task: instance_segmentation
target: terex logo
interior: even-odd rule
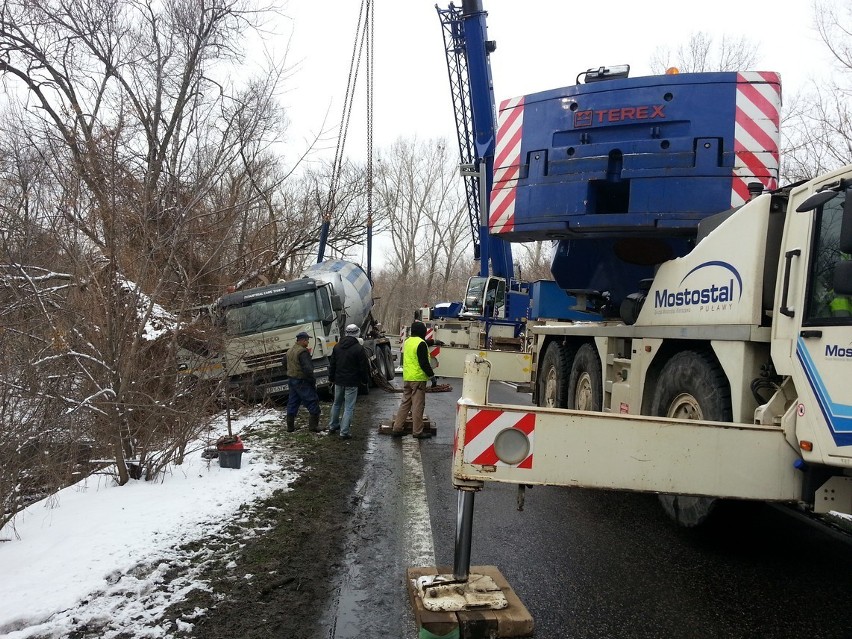
[[[852,347],[846,347],[836,344],[826,344],[825,349],[825,356],[835,358],[852,358]]]
[[[727,262],[719,261],[708,261],[697,266],[684,276],[676,290],[662,289],[654,292],[654,309],[661,309],[690,310],[685,307],[696,307],[700,310],[714,311],[727,309],[742,297],[742,279],[736,268]],[[693,275],[709,268],[720,269],[729,273],[720,277],[716,275],[716,281],[707,286],[691,287],[687,281]]]
[[[596,124],[603,125],[626,121],[633,121],[659,119],[665,119],[664,105],[648,105],[650,106],[625,107],[597,110],[583,110],[574,112],[574,128],[580,128],[592,126]]]

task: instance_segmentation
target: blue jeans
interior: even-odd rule
[[[358,394],[358,386],[344,386],[335,384],[334,398],[330,414],[329,431],[335,431],[339,430],[342,436],[349,435],[353,413]],[[344,414],[340,420],[340,411],[342,405]]]

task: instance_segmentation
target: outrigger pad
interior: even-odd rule
[[[495,609],[476,607],[454,611],[444,610],[433,610],[428,607],[426,600],[432,599],[428,591],[422,592],[418,584],[423,583],[423,578],[434,580],[452,578],[453,568],[448,566],[436,566],[432,567],[411,567],[406,570],[407,589],[418,629],[427,631],[420,636],[453,637],[456,630],[460,636],[469,639],[530,637],[534,630],[534,622],[529,612],[499,570],[494,566],[471,566],[469,579],[473,580],[483,575],[490,579],[500,590],[507,602],[506,607]],[[456,588],[462,584],[455,584],[449,588]],[[489,592],[490,584],[484,591]]]
[[[394,418],[392,417],[387,419],[379,424],[379,434],[391,435],[392,431]],[[428,416],[424,415],[423,420],[424,428],[424,432],[429,432],[433,435],[437,434],[436,426]],[[403,425],[403,434],[409,435],[412,434],[412,423],[410,415]]]
[[[417,590],[425,608],[434,611],[447,611],[452,612],[478,609],[499,610],[508,607],[508,602],[501,589],[490,576],[479,574],[470,574],[467,582],[459,582],[450,574],[423,575],[416,580]]]
[[[427,385],[426,391],[427,393],[444,392],[451,392],[453,389],[452,385],[443,383],[445,384],[438,384],[435,386]],[[386,381],[381,387],[388,392],[402,393],[404,388],[395,386]]]

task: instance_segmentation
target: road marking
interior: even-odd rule
[[[406,565],[415,567],[435,565],[433,534],[427,500],[420,448],[420,442],[411,437],[404,437],[402,442],[403,458],[403,474],[402,483],[403,511],[405,524],[403,539],[405,546],[405,555]]]

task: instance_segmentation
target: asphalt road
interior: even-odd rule
[[[785,511],[761,504],[735,508],[714,526],[700,532],[680,530],[667,520],[654,496],[591,490],[539,487],[527,491],[524,512],[516,511],[516,487],[492,484],[476,495],[472,553],[472,565],[497,565],[532,614],[538,639],[577,638],[852,638],[852,544],[848,537],[826,530]],[[340,597],[329,614],[327,637],[338,639],[368,636],[417,637],[403,582],[407,566],[453,565],[457,496],[450,481],[450,460],[455,411],[462,380],[449,380],[456,390],[427,396],[427,413],[437,425],[439,435],[431,440],[395,439],[371,431],[366,471],[357,489],[359,508],[353,526],[349,556],[340,571]],[[361,400],[361,417],[377,424],[394,412],[399,397],[375,391]],[[490,389],[491,401],[529,405],[529,395],[516,393],[509,387],[495,382]]]

